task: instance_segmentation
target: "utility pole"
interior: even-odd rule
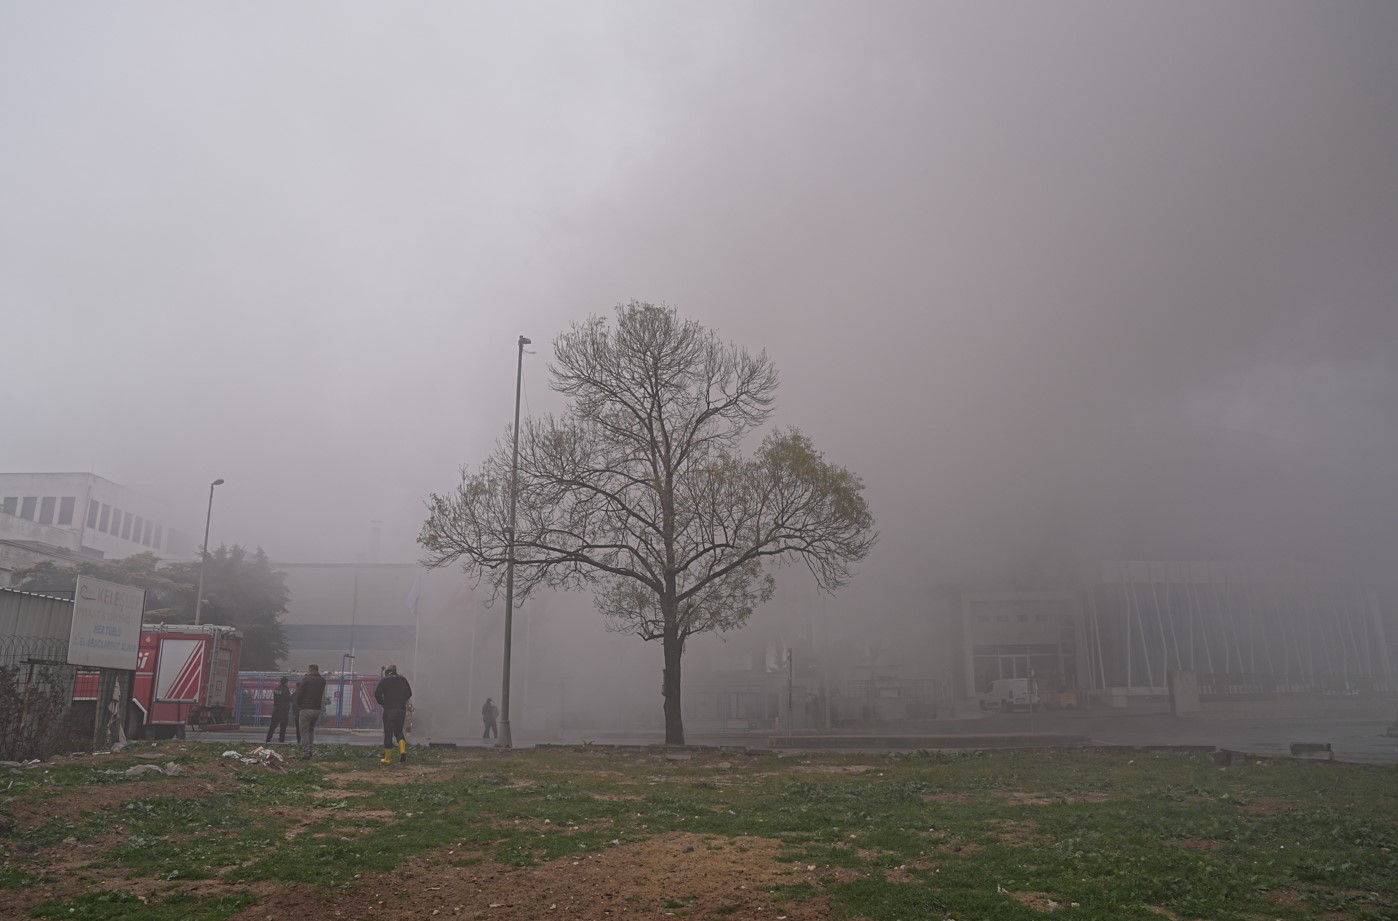
[[[531,344],[531,340],[521,335],[518,339],[517,375],[513,430],[511,474],[507,534],[506,586],[503,666],[498,747],[512,748],[512,738],[510,724],[510,680],[512,633],[516,506],[518,469],[518,445],[519,423],[522,382],[522,360],[525,345]]]
[[[794,727],[793,691],[794,673],[794,662],[792,649],[788,646],[786,654],[788,675],[788,730],[787,734],[790,735]]]
[[[202,547],[193,624],[198,625],[202,624],[202,606],[204,585],[205,565],[209,556],[208,547],[214,489],[225,482],[221,477],[211,483],[210,487],[208,507],[206,518],[206,530]]]

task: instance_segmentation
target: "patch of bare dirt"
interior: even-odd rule
[[[307,886],[290,886],[233,917],[235,921],[290,921],[307,917],[327,919],[372,917],[378,921],[425,918],[485,918],[489,921],[536,921],[553,917],[599,921],[630,917],[722,917],[739,921],[772,921],[783,916],[791,921],[816,921],[830,916],[824,898],[782,903],[772,889],[802,881],[816,882],[823,873],[813,866],[778,863],[781,842],[753,837],[724,838],[673,833],[597,853],[565,857],[536,867],[512,868],[488,862],[459,867],[429,863],[433,858],[450,861],[445,852],[416,859],[393,873],[366,880],[352,893],[330,893]]]
[[[1012,844],[1024,844],[1034,839],[1035,823],[1012,820],[1001,820],[993,823],[996,827],[995,835],[1001,841]]]
[[[850,774],[861,774],[876,769],[871,765],[861,765],[857,764],[849,765],[827,764],[800,764],[790,768],[791,773]]]
[[[1259,796],[1254,798],[1247,804],[1242,807],[1243,812],[1251,814],[1270,814],[1293,808],[1293,803],[1290,798],[1279,796]]]
[[[1210,839],[1190,838],[1183,838],[1179,839],[1172,839],[1166,842],[1176,847],[1188,850],[1201,851],[1210,851],[1218,849],[1222,846],[1222,842]]]
[[[1054,911],[1065,906],[1052,898],[1046,893],[1040,892],[1011,892],[1006,893],[1012,898],[1035,911],[1046,912]]]
[[[325,774],[325,781],[336,786],[344,786],[350,784],[399,784],[407,782],[429,782],[449,779],[457,776],[462,772],[456,767],[445,768],[439,765],[403,764],[397,763],[391,766],[379,765],[375,761],[374,767]]]
[[[154,796],[195,797],[225,790],[230,778],[238,770],[268,770],[261,766],[253,767],[235,764],[230,760],[227,764],[215,763],[194,768],[187,774],[172,777],[160,775],[107,784],[57,787],[39,799],[12,801],[13,816],[23,825],[31,825],[54,819],[74,819],[97,812],[113,813],[130,800]],[[100,761],[94,761],[92,766],[97,770],[107,770]],[[40,766],[26,771],[43,771]]]
[[[936,862],[928,858],[920,857],[891,868],[887,868],[884,872],[886,880],[895,883],[903,884],[917,882],[917,878],[912,875],[912,871],[934,869]]]
[[[67,900],[90,892],[117,891],[129,893],[144,902],[161,902],[175,892],[191,894],[201,898],[249,893],[258,898],[260,904],[275,900],[283,885],[275,881],[231,882],[220,877],[173,882],[158,878],[130,877],[126,869],[111,867],[96,867],[89,865],[111,846],[119,842],[119,838],[113,836],[65,849],[61,847],[47,849],[42,866],[28,867],[33,870],[42,869],[46,879],[42,885],[6,891],[0,917],[28,918],[30,909],[45,902]]]
[[[995,795],[1006,801],[1009,805],[1047,805],[1063,803],[1071,804],[1082,803],[1103,803],[1118,797],[1105,793],[1070,794],[1064,795],[1050,795],[1020,791],[997,791]]]
[[[360,790],[348,790],[336,788],[321,789],[308,792],[310,797],[316,799],[331,800],[335,800],[368,795],[368,791]]]

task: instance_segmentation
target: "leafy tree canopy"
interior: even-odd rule
[[[774,402],[779,379],[765,352],[754,355],[666,307],[634,302],[617,308],[614,324],[594,316],[556,339],[550,386],[571,400],[565,414],[527,420],[519,434],[516,531],[513,546],[519,595],[541,586],[589,587],[611,627],[661,642],[665,660],[663,683],[667,743],[684,744],[680,702],[680,662],[686,638],[698,632],[736,629],[774,592],[770,565],[800,560],[827,592],[843,586],[877,540],[859,477],[826,461],[806,436],[792,428],[769,433],[749,457],[741,452],[748,434],[766,422]],[[510,553],[511,438],[505,437],[478,470],[465,469],[454,492],[430,496],[428,518],[419,537],[429,567],[459,562],[500,591]]]
[[[274,669],[289,654],[281,623],[289,598],[284,574],[274,569],[261,547],[250,553],[243,547],[222,545],[209,554],[205,575],[203,622],[238,627],[242,636],[241,668],[252,670]],[[71,597],[79,574],[147,590],[145,622],[193,623],[199,568],[199,560],[162,563],[154,554],[147,552],[120,559],[83,561],[72,567],[48,561],[17,569],[11,577],[15,588],[38,593],[62,593]]]

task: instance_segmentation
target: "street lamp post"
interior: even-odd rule
[[[199,626],[202,622],[202,605],[204,586],[205,565],[208,558],[208,546],[214,489],[225,482],[221,477],[211,482],[204,541],[201,551],[201,557],[198,580],[194,618],[194,624]]]
[[[513,432],[511,474],[507,539],[506,584],[503,667],[498,746],[508,748],[513,746],[510,725],[510,682],[512,631],[515,532],[520,401],[522,381],[522,360],[525,345],[531,344],[531,340],[521,335],[518,339],[517,377]]]

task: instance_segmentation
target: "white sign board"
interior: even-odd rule
[[[137,665],[145,591],[84,576],[78,577],[67,660],[70,664],[103,668],[134,670]]]

